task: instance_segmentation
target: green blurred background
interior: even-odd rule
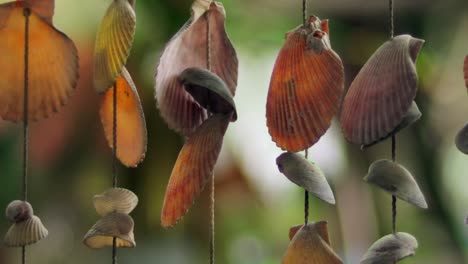
[[[275,159],[281,152],[270,139],[265,124],[265,106],[269,80],[275,58],[284,40],[284,33],[301,23],[301,1],[281,0],[229,0],[223,1],[227,14],[226,28],[239,56],[239,83],[235,100],[239,111],[239,121],[230,125],[216,172],[217,203],[216,249],[217,263],[230,264],[279,264],[287,246],[289,227],[303,222],[303,192],[277,171]],[[417,63],[420,80],[417,102],[423,114],[421,121],[398,135],[397,159],[412,171],[426,196],[430,210],[420,210],[402,202],[398,203],[398,230],[411,233],[419,239],[419,247],[416,257],[407,259],[402,263],[449,264],[468,263],[468,229],[464,224],[464,217],[468,210],[468,157],[458,152],[453,143],[455,134],[468,119],[467,95],[462,72],[463,58],[468,52],[468,2],[464,0],[414,0],[396,1],[395,15],[396,34],[408,33],[427,40]],[[111,250],[90,250],[83,245],[82,237],[98,218],[92,204],[92,196],[111,186],[111,152],[106,143],[98,116],[99,97],[92,88],[92,54],[95,36],[100,20],[111,1],[81,0],[56,0],[55,25],[76,42],[80,56],[80,80],[76,92],[61,112],[32,126],[31,139],[30,199],[35,211],[50,231],[48,238],[28,248],[29,263],[46,264],[111,263]],[[137,32],[128,67],[138,88],[144,107],[148,129],[148,150],[145,161],[136,169],[119,168],[119,185],[134,191],[140,198],[140,204],[132,214],[135,220],[137,248],[118,250],[119,263],[152,263],[195,264],[208,262],[209,214],[208,192],[204,192],[181,223],[171,230],[160,228],[159,219],[166,183],[184,139],[168,129],[159,115],[154,102],[153,77],[160,54],[165,44],[190,17],[191,0],[136,0]],[[334,189],[338,205],[330,206],[311,198],[311,220],[328,220],[333,247],[346,263],[356,264],[368,247],[378,238],[391,232],[391,197],[361,181],[369,166],[375,159],[390,158],[390,142],[384,142],[365,151],[344,141],[339,125],[335,124],[311,151],[311,158],[324,170]],[[346,65],[346,88],[362,66],[380,44],[388,39],[388,3],[384,0],[328,0],[309,3],[309,13],[330,19],[331,43]],[[0,121],[0,208],[5,208],[10,201],[21,198],[21,125]],[[0,264],[20,263],[20,250],[0,247]],[[0,234],[4,234],[10,225],[6,219],[0,221]]]

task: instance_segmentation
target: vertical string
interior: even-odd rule
[[[304,27],[308,26],[307,25],[307,0],[302,0],[302,7],[303,23]]]
[[[307,225],[309,221],[309,193],[306,189],[305,191],[304,206],[304,224]],[[305,157],[307,160],[308,156],[308,149],[306,149],[305,152]]]
[[[397,209],[397,205],[396,207],[397,200],[395,195],[392,195],[392,231],[395,235],[396,231],[396,221]],[[392,161],[395,162],[396,160],[396,137],[394,134],[392,137],[392,144],[391,149]]]
[[[117,83],[115,83],[113,87],[114,88],[113,95],[113,150],[112,155],[113,153],[112,164],[112,179],[113,187],[116,188],[117,186],[117,132]],[[113,238],[112,255],[112,264],[116,264],[117,262],[117,238],[115,237]]]
[[[394,5],[393,0],[389,0],[389,24],[390,38],[393,39],[394,37]]]

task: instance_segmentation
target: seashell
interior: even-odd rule
[[[120,77],[116,80],[115,85],[117,88],[117,156],[121,163],[128,167],[135,167],[144,159],[147,148],[147,132],[145,119],[143,110],[138,93],[129,73],[124,66]],[[106,91],[101,101],[100,108],[100,115],[106,138],[110,147],[113,148],[113,123],[114,119],[113,98],[114,88],[111,88]]]
[[[170,227],[176,224],[178,220],[182,218],[199,195],[206,184],[210,180],[221,149],[224,135],[231,118],[231,114],[226,115],[216,114],[211,117],[200,126],[187,140],[180,152],[171,174],[164,199],[161,217],[161,223],[163,227]]]
[[[235,105],[232,94],[222,79],[215,74],[207,70],[200,68],[192,67],[183,71],[179,77],[179,80],[185,89],[196,101],[198,103],[208,111],[215,114],[219,113],[222,114],[227,114],[233,112],[233,121],[237,121],[237,114]]]
[[[416,95],[417,89],[417,75],[415,62],[424,40],[414,38],[408,35],[400,35],[386,42],[377,50],[363,67],[352,83],[344,99],[341,112],[341,125],[345,138],[352,143],[362,145],[368,145],[376,142],[386,137],[399,126],[407,114]]]
[[[44,226],[41,221],[38,217],[34,215],[30,218],[20,222],[15,222],[10,228],[5,236],[4,241],[5,245],[9,247],[19,247],[29,245],[35,243],[44,238],[48,236],[48,230]]]
[[[32,11],[29,17],[29,56],[28,107],[30,120],[37,120],[47,117],[53,112],[57,112],[67,101],[73,92],[78,80],[78,61],[77,50],[73,42],[65,35],[46,22]],[[2,38],[0,45],[0,69],[2,76],[0,83],[0,90],[2,95],[0,99],[0,116],[4,119],[16,122],[23,120],[24,104],[24,82],[25,20],[23,7],[17,6],[13,2],[0,5],[0,34]]]
[[[33,216],[33,209],[30,203],[26,201],[14,200],[7,206],[5,214],[6,214],[6,217],[9,221],[18,223],[29,219]]]
[[[335,204],[335,199],[332,191],[321,169],[314,163],[310,162],[301,155],[296,153],[286,152],[280,155],[276,160],[279,171],[285,175],[290,181],[303,188],[325,202],[332,204]]]
[[[407,257],[415,255],[415,251],[418,247],[418,243],[416,239],[411,235],[407,233],[402,232],[398,232],[398,233],[385,236],[381,238],[373,244],[365,254],[362,259],[360,263],[363,264],[393,264]]]
[[[322,222],[310,223],[305,225],[297,231],[289,245],[286,253],[282,260],[282,264],[308,264],[312,263],[323,264],[342,264],[342,262],[338,255],[334,252],[330,245],[328,238],[327,222],[321,221]],[[326,237],[322,236],[326,233]]]
[[[457,134],[455,139],[455,143],[459,151],[460,151],[465,154],[468,154],[468,122]]]
[[[136,246],[133,230],[134,230],[134,222],[130,215],[114,212],[105,216],[96,223],[88,232],[85,236],[83,241],[86,246],[93,249],[98,249],[106,247],[113,247],[113,238],[116,237],[116,247],[121,248],[132,248]]]
[[[317,142],[330,126],[332,117],[337,113],[341,100],[344,83],[344,69],[340,57],[331,49],[328,30],[328,20],[321,21],[318,17],[312,16],[307,27],[300,26],[286,34],[286,40],[276,60],[270,82],[266,107],[266,116],[268,129],[273,141],[282,149],[292,152],[297,152],[308,148]]]
[[[409,171],[401,165],[390,160],[383,159],[373,162],[369,168],[368,174],[364,178],[365,181],[374,185],[403,200],[420,208],[427,209],[428,206],[422,193],[417,183]]]
[[[97,212],[100,216],[105,216],[113,212],[124,214],[128,214],[134,210],[138,203],[138,197],[131,191],[127,189],[121,188],[112,188],[107,190],[103,193],[93,197],[93,203],[95,208]]]
[[[465,58],[464,63],[464,77],[466,88],[468,88],[468,54]]]
[[[400,124],[391,132],[387,135],[382,138],[378,139],[378,140],[367,145],[362,145],[361,148],[363,149],[374,145],[396,134],[403,129],[410,126],[421,118],[422,114],[419,109],[416,103],[413,101],[410,108]]]
[[[179,75],[188,67],[207,68],[207,18],[204,14],[209,11],[209,19],[211,42],[211,71],[224,81],[233,96],[237,85],[238,71],[238,61],[236,53],[225,30],[224,24],[226,16],[224,8],[221,3],[204,0],[196,0],[193,5],[191,18],[169,42],[162,53],[155,77],[155,96],[160,113],[170,128],[187,137],[194,132],[198,126],[208,118],[207,111],[183,88],[181,83],[177,80]]]
[[[104,93],[112,86],[120,75],[129,55],[134,38],[136,27],[136,15],[132,4],[127,0],[113,0],[102,21],[96,37],[94,56],[94,72],[93,76],[95,90],[99,93]]]
[[[45,21],[51,25],[53,24],[53,21],[52,21],[54,13],[55,4],[55,0],[23,0],[25,4],[26,7],[28,7],[35,13],[40,17],[44,19]]]
[[[327,228],[326,221],[324,225],[321,224],[316,226],[317,227],[317,231],[321,237],[326,243],[330,245],[330,241]],[[297,233],[304,225],[305,224],[300,224],[302,225],[297,225],[290,228],[289,235],[289,239],[292,240]]]

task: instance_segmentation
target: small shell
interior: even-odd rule
[[[464,77],[466,88],[468,88],[468,54],[465,58],[464,63]]]
[[[135,167],[144,159],[147,148],[147,132],[145,119],[142,107],[138,93],[129,73],[124,66],[120,77],[116,80],[115,85],[117,89],[117,157],[126,167]],[[113,99],[114,87],[106,91],[102,99],[100,107],[100,115],[106,138],[110,147],[113,148]]]
[[[97,212],[100,216],[105,216],[113,212],[124,214],[128,214],[134,210],[138,203],[138,198],[132,191],[122,188],[112,188],[107,190],[103,193],[93,197],[93,203],[95,208]]]
[[[46,22],[33,11],[29,17],[29,67],[28,98],[29,120],[37,120],[47,117],[54,112],[58,111],[67,101],[73,92],[78,80],[78,61],[77,50],[73,42],[65,35]],[[13,3],[0,5],[0,34],[3,38],[0,42],[0,71],[2,75],[0,82],[0,115],[3,119],[17,122],[23,120],[24,102],[24,72],[25,20],[23,7],[17,6]]]
[[[130,53],[130,50],[133,43],[136,27],[136,16],[132,5],[126,0],[113,0],[102,21],[96,38],[94,54],[94,88],[99,93],[103,93],[109,89],[120,75]]]
[[[417,89],[417,75],[415,62],[424,40],[412,38],[408,35],[400,35],[386,42],[377,50],[363,67],[352,83],[343,102],[341,114],[341,125],[345,138],[352,143],[360,145],[369,145],[387,136],[399,126],[407,114],[416,95]]]
[[[177,79],[181,72],[190,67],[207,68],[207,20],[206,11],[209,10],[209,19],[211,34],[211,71],[224,81],[233,96],[237,85],[238,73],[238,61],[236,53],[229,39],[224,26],[226,16],[223,4],[204,0],[196,0],[192,7],[192,17],[168,43],[160,59],[155,78],[155,93],[158,107],[161,115],[170,128],[185,136],[192,134],[198,126],[208,118],[207,111],[197,103],[193,97],[185,90]]]
[[[401,165],[390,160],[383,159],[373,162],[369,168],[368,174],[364,178],[365,181],[372,184],[405,201],[416,206],[424,209],[429,208],[422,193],[417,183],[409,171]]]
[[[398,233],[385,236],[381,238],[372,245],[361,260],[360,264],[393,264],[407,257],[415,255],[415,251],[419,245],[415,237],[407,233],[399,232]]]
[[[459,150],[460,151],[465,154],[468,154],[468,122],[457,134],[455,139],[455,143],[457,147]]]
[[[106,247],[113,247],[113,238],[116,237],[116,246],[120,248],[132,248],[136,246],[133,230],[134,230],[134,222],[132,218],[126,214],[116,213],[112,213],[105,216],[96,223],[88,232],[85,236],[83,241],[86,246],[93,249],[98,249]]]
[[[33,209],[30,203],[25,201],[15,200],[14,200],[7,206],[5,214],[6,214],[6,217],[9,221],[18,223],[29,219],[33,216]]]
[[[179,77],[179,80],[187,92],[203,107],[209,112],[216,114],[218,113],[223,114],[227,114],[233,112],[233,121],[237,120],[237,114],[235,105],[232,94],[222,79],[221,79],[215,74],[207,70],[200,68],[192,67],[183,71]]]
[[[199,127],[194,134],[189,137],[180,152],[171,174],[166,190],[161,217],[161,223],[163,227],[170,227],[176,224],[178,220],[183,217],[199,195],[206,184],[210,180],[222,146],[224,135],[232,115],[222,115],[218,114],[212,116]]]
[[[329,245],[331,245],[327,228],[327,222],[323,222],[326,224],[319,224],[315,227],[317,227],[317,231],[322,239]],[[300,224],[302,225],[297,225],[290,228],[289,235],[289,239],[292,240],[297,233],[304,225],[305,224]]]
[[[322,200],[331,204],[335,204],[335,199],[332,191],[322,171],[316,164],[309,161],[299,154],[295,153],[285,152],[279,156],[276,160],[280,173],[281,172],[291,181],[301,187],[302,187]]]
[[[52,20],[54,13],[55,4],[55,0],[23,0],[25,4],[25,6],[29,7],[35,13],[45,20],[47,22],[52,25]]]
[[[342,96],[344,83],[344,69],[340,58],[331,48],[328,32],[328,21],[312,16],[307,27],[300,26],[286,34],[286,40],[276,60],[271,78],[267,100],[266,109],[267,126],[272,139],[278,147],[291,152],[297,152],[308,148],[315,144],[331,125],[332,118],[338,111]]]
[[[327,223],[323,220],[322,222],[310,223],[302,227],[294,236],[281,263],[284,264],[312,264],[310,263],[319,264],[342,264],[342,262],[338,255],[334,252],[329,243],[328,236]]]
[[[48,236],[48,230],[44,226],[41,221],[38,217],[33,215],[32,217],[24,221],[14,223],[10,228],[7,233],[4,240],[5,245],[11,247],[19,247],[29,245],[35,243],[44,238]]]

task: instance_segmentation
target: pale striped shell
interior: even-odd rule
[[[335,199],[332,190],[320,168],[316,164],[309,161],[302,155],[295,153],[285,152],[279,156],[276,160],[277,165],[280,171],[292,182],[303,188],[320,199],[331,204],[335,204]]]
[[[424,209],[428,208],[425,198],[417,183],[411,174],[406,168],[399,164],[390,160],[382,159],[383,160],[378,160],[371,164],[368,173],[363,179],[367,182],[373,184],[387,192],[411,204]]]
[[[340,121],[345,138],[352,143],[360,145],[368,145],[376,142],[386,137],[399,126],[407,114],[416,95],[417,89],[417,74],[415,64],[418,54],[425,40],[414,38],[408,35],[400,35],[382,45],[372,56],[363,67],[352,83],[343,101]]]
[[[468,154],[468,122],[457,134],[455,140],[456,148],[457,146],[458,150],[465,154]]]
[[[209,11],[209,22],[211,33],[211,71],[222,79],[234,96],[236,90],[238,74],[238,61],[236,53],[225,30],[224,24],[226,15],[222,3],[201,0],[196,0],[192,7],[192,17],[169,42],[165,48],[160,59],[155,78],[155,96],[160,113],[170,128],[185,136],[192,134],[201,123],[208,118],[207,111],[197,103],[193,97],[184,89],[178,78],[182,71],[190,67],[207,68],[207,19],[206,12]]]
[[[33,215],[32,217],[24,221],[14,223],[10,228],[6,234],[4,240],[5,245],[11,247],[19,247],[29,245],[35,243],[44,238],[48,236],[48,230],[44,226],[41,221],[38,217]]]
[[[273,141],[282,149],[293,152],[297,152],[308,148],[315,144],[331,125],[331,120],[338,110],[341,101],[344,83],[344,69],[340,58],[332,49],[330,45],[327,20],[321,21],[316,17],[312,16],[306,28],[300,26],[286,34],[286,40],[276,60],[271,78],[266,105],[266,116],[268,129]]]
[[[129,214],[137,206],[138,202],[138,197],[131,191],[127,189],[121,188],[112,188],[105,191],[104,193],[94,196],[93,201],[94,206],[97,212],[101,216],[105,216],[113,212],[124,214]]]
[[[117,238],[116,241],[116,247],[121,248],[132,248],[136,246],[133,230],[134,230],[134,222],[132,218],[126,214],[116,213],[112,213],[105,216],[96,223],[88,232],[85,236],[83,241],[86,246],[93,249],[98,249],[106,247],[113,247],[113,237]]]
[[[126,0],[113,0],[102,21],[96,38],[94,54],[94,66],[93,71],[94,88],[98,93],[102,93],[111,87],[120,75],[130,53],[130,50],[133,43],[136,27],[136,15],[132,5]]]
[[[415,237],[407,233],[402,232],[398,232],[398,233],[385,236],[376,241],[368,250],[363,257],[360,263],[363,264],[393,264],[407,257],[415,255],[415,251],[418,247],[418,243]]]
[[[30,203],[25,201],[15,200],[14,199],[7,207],[5,212],[6,216],[7,219],[12,222],[21,222],[31,218],[33,215],[33,209]]]

